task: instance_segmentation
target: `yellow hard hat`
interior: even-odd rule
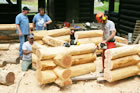
[[[78,41],[77,45],[79,46],[80,44]]]
[[[104,15],[102,19],[104,21],[107,19]]]

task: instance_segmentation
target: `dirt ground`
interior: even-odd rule
[[[103,83],[97,83],[97,81],[95,80],[81,81],[75,82],[74,81],[72,85],[62,88],[59,87],[55,84],[54,83],[42,86],[39,85],[36,79],[35,72],[36,71],[30,70],[26,72],[23,72],[21,70],[21,63],[16,65],[14,64],[7,64],[5,67],[1,68],[0,69],[7,69],[5,70],[11,71],[15,73],[15,83],[9,86],[1,85],[0,86],[0,93],[133,93],[140,93],[140,77],[138,76],[133,77],[122,80],[112,83],[105,82]],[[15,52],[13,53],[18,53],[18,49],[17,44],[13,46],[11,46],[10,51],[14,50]],[[17,86],[19,87],[18,88],[17,92],[16,92]],[[1,55],[3,53],[5,53],[0,51]],[[98,58],[98,60],[101,60],[101,58]],[[23,73],[25,73],[24,77],[23,75],[22,77]],[[97,65],[99,65],[98,63]],[[20,80],[20,84],[19,82]],[[19,86],[18,85],[19,84]]]

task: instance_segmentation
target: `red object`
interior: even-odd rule
[[[102,23],[102,18],[104,17],[104,13],[100,13],[102,12],[96,14],[96,19],[98,23]]]
[[[106,42],[107,46],[107,49],[115,48],[115,43],[113,42]],[[104,73],[104,67],[105,69],[104,65],[105,55],[104,54],[106,49],[104,49],[102,55],[102,61],[103,71]]]
[[[70,23],[68,22],[64,22],[64,27],[70,27]]]

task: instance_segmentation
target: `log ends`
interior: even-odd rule
[[[12,72],[6,71],[7,70],[2,70],[0,71],[0,75],[1,79],[0,77],[0,83],[5,85],[9,85],[14,84],[15,76],[16,75]]]
[[[57,76],[62,79],[65,80],[69,78],[70,78],[71,74],[72,73],[70,69],[65,69],[61,67],[60,68],[59,66],[55,68],[54,71]]]
[[[54,59],[54,63],[59,66],[66,68],[69,68],[72,64],[72,59],[71,55],[68,55],[64,53],[65,54],[60,54],[55,57]]]
[[[71,79],[63,80],[58,78],[55,82],[58,86],[62,87],[67,86],[72,84],[72,80]]]
[[[57,77],[53,71],[52,70],[48,70],[44,71],[37,70],[37,80],[39,81],[40,85],[45,84],[51,83],[56,81],[55,80],[57,79]]]
[[[15,74],[13,72],[9,72],[6,77],[6,85],[10,85],[14,83],[15,78]]]

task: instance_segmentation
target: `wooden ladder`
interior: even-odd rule
[[[140,39],[140,20],[137,20],[135,26],[133,34],[132,39],[134,43],[134,44],[138,43],[138,42]]]

